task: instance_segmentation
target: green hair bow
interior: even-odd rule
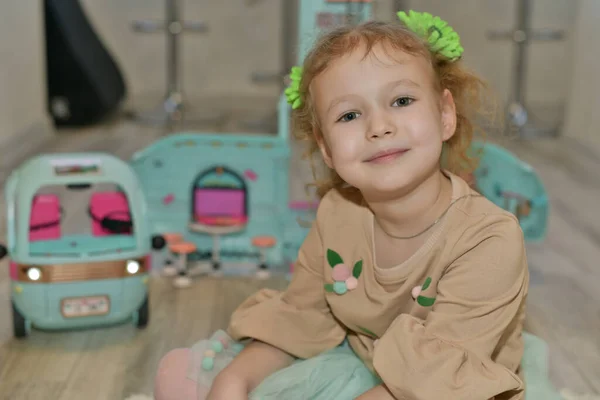
[[[432,52],[440,54],[451,61],[455,61],[460,58],[464,50],[461,45],[459,36],[447,22],[438,17],[425,12],[421,13],[410,10],[408,14],[402,10],[396,14],[402,22],[412,31],[427,41]]]

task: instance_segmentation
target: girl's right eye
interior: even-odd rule
[[[349,122],[355,119],[359,116],[359,113],[355,112],[350,112],[345,114],[337,121],[340,122]]]

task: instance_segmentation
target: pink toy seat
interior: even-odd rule
[[[92,194],[90,201],[90,211],[93,217],[92,224],[92,234],[95,236],[103,236],[117,234],[131,234],[130,230],[123,232],[114,232],[103,227],[101,222],[104,218],[108,218],[119,221],[130,222],[131,220],[130,211],[126,195],[121,192],[105,191],[107,192],[96,192]]]
[[[18,278],[18,264],[15,262],[11,260],[10,259],[9,266],[9,271],[10,279],[14,281],[16,281]]]
[[[245,191],[241,189],[203,188],[197,188],[194,193],[194,219],[198,222],[210,225],[237,225],[247,223],[247,217],[245,214]]]
[[[54,194],[42,194],[34,196],[32,202],[29,227],[29,241],[54,240],[61,238],[61,218],[60,201],[58,195]]]

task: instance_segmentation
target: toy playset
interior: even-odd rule
[[[290,210],[288,190],[289,164],[289,145],[286,136],[219,135],[182,133],[165,137],[135,155],[131,163],[139,178],[148,202],[150,228],[153,234],[165,235],[169,242],[167,251],[181,255],[184,250],[190,261],[205,261],[205,268],[225,274],[253,274],[260,271],[264,277],[267,271],[283,271],[285,248],[293,246],[289,237],[301,237],[303,228],[299,226]],[[183,277],[186,269],[180,257],[178,264],[179,284],[186,287],[189,281]],[[154,268],[163,268],[160,264],[153,264]],[[156,257],[157,263],[161,263],[161,257]]]
[[[134,155],[131,164],[139,177],[148,200],[150,224],[153,233],[177,239],[153,258],[153,267],[170,276],[177,275],[174,282],[177,287],[189,287],[189,275],[195,271],[229,274],[253,274],[266,279],[272,272],[287,273],[311,222],[298,224],[296,218],[309,221],[316,205],[312,203],[289,203],[289,172],[290,146],[288,141],[290,109],[283,94],[278,103],[278,134],[184,133],[168,136],[152,144]],[[368,19],[372,12],[370,1],[348,2],[318,0],[299,2],[299,26],[298,61],[302,60],[317,34],[338,25],[357,22]]]
[[[164,245],[162,238],[151,238],[147,220],[145,198],[136,175],[127,163],[108,154],[78,154],[42,155],[27,161],[10,175],[5,186],[7,210],[7,247],[1,253],[10,257],[11,302],[15,337],[26,337],[33,327],[52,330],[57,329],[100,326],[131,320],[137,327],[144,327],[148,322],[149,316],[147,284],[151,243],[158,248]],[[65,218],[70,209],[63,207],[64,194],[56,188],[62,188],[65,193],[88,191],[89,204],[83,215],[89,217],[89,224],[75,234],[65,231]],[[111,190],[94,190],[102,186],[115,187]]]

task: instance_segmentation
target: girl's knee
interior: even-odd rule
[[[173,400],[177,399],[186,400],[197,400],[196,387],[196,382],[187,378],[187,373],[191,358],[191,353],[190,349],[175,349],[166,354],[159,363],[155,380],[154,395],[156,400]]]

